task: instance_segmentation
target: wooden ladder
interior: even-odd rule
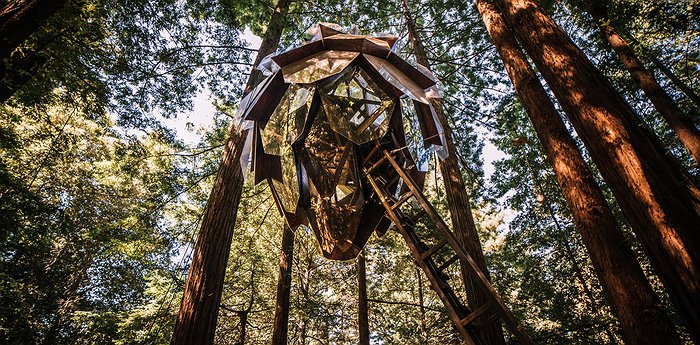
[[[421,189],[395,159],[395,155],[405,154],[405,149],[388,150],[382,147],[378,141],[365,160],[363,173],[385,209],[385,216],[394,224],[405,240],[415,260],[428,278],[432,288],[442,301],[450,318],[468,345],[481,345],[486,343],[475,332],[492,322],[498,322],[502,319],[513,336],[517,339],[517,343],[523,345],[534,344],[521,325],[471,257],[458,241],[447,225],[423,194]],[[490,300],[481,306],[470,309],[462,302],[448,282],[448,276],[443,272],[453,264],[461,264],[472,278],[471,282],[485,291]],[[430,235],[419,235],[416,224],[425,217],[433,223],[435,228]],[[413,198],[420,206],[418,214],[408,215],[400,207]],[[401,186],[395,194],[386,189],[388,185],[396,186],[397,177]],[[392,176],[389,180],[376,170],[389,171]],[[378,153],[380,157],[376,160],[370,159]],[[481,316],[491,315],[486,320]]]

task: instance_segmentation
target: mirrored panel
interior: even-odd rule
[[[401,71],[395,66],[386,60],[367,54],[363,55],[381,75],[383,77],[395,87],[402,91],[406,95],[411,98],[426,104],[428,103],[428,99],[423,89]]]
[[[311,202],[311,208],[308,213],[310,224],[314,229],[324,254],[327,258],[341,259],[350,258],[356,256],[356,250],[352,247],[361,220],[362,208],[364,204],[364,195],[362,191],[355,144],[332,129],[330,122],[324,111],[321,108],[305,139],[302,150],[307,157],[305,166],[309,179]]]
[[[282,181],[278,181],[277,179],[272,179],[273,185],[279,196],[281,203],[286,211],[292,213],[296,213],[296,211],[300,196],[299,183],[297,175],[296,161],[292,146],[288,145],[283,145],[281,148],[281,159]]]
[[[328,118],[329,124],[333,130],[357,144],[362,144],[381,137],[386,133],[394,106],[393,100],[357,65],[346,70],[345,74],[330,84],[321,88],[321,97],[324,110]]]
[[[261,131],[264,153],[282,156],[282,146],[286,145],[290,145],[296,141],[304,128],[313,98],[315,87],[306,85],[294,84],[289,86],[287,91],[273,113],[265,126]]]
[[[412,99],[400,99],[402,119],[407,148],[411,155],[413,160],[420,171],[427,171],[431,155],[431,151],[424,142],[421,131],[416,129],[420,128],[419,120]]]
[[[346,51],[327,50],[313,55],[309,57],[292,63],[286,66],[282,67],[282,72],[284,77],[284,81],[292,84],[297,83],[306,84],[315,82],[338,73],[345,69],[359,53]]]

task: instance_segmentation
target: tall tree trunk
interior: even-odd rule
[[[224,147],[220,166],[208,201],[195,248],[180,308],[171,341],[172,345],[193,344],[212,344],[213,342],[221,295],[237,212],[244,180],[239,162],[247,132],[232,126]],[[290,0],[279,0],[270,21],[254,63],[255,67],[265,56],[274,52],[280,39]],[[250,91],[261,78],[261,71],[253,69],[247,82],[246,90]]]
[[[554,21],[532,0],[498,0],[507,22],[549,85],[586,146],[605,180],[608,184],[660,277],[680,314],[687,323],[696,342],[700,342],[700,244],[698,230],[700,222],[700,193],[684,174],[676,161],[667,154],[656,138],[652,135],[605,77],[594,66]]]
[[[290,306],[290,299],[292,276],[292,264],[294,244],[294,232],[285,222],[283,233],[279,267],[277,289],[276,304],[273,329],[272,342],[273,345],[287,345],[288,325]]]
[[[482,272],[490,279],[482,248],[471,210],[469,196],[458,165],[456,150],[452,137],[452,131],[443,110],[442,99],[430,99],[446,138],[446,147],[449,154],[446,158],[440,161],[440,170],[443,177],[451,220],[456,237],[472,257]],[[403,12],[409,35],[417,62],[429,69],[431,68],[425,49],[408,7],[406,0],[402,0]],[[466,267],[462,267],[462,276],[466,290],[468,303],[473,310],[490,301],[489,296],[473,282]],[[477,332],[479,336],[489,344],[496,345],[506,343],[500,322],[493,322]],[[493,308],[484,314],[483,319],[487,318],[498,311]]]
[[[632,35],[628,32],[626,35],[632,44],[636,47],[641,50],[643,56],[650,60],[657,69],[662,73],[680,90],[694,103],[696,109],[700,110],[700,97],[697,93],[693,91],[691,87],[684,82],[672,71],[654,54],[645,47]],[[696,121],[700,120],[697,117],[697,112],[693,119]]]
[[[80,296],[78,296],[78,291],[87,277],[88,270],[92,263],[93,255],[90,251],[82,257],[78,267],[72,273],[69,277],[66,283],[68,284],[61,297],[55,312],[55,318],[46,333],[42,342],[43,345],[50,345],[58,343],[57,337],[59,336],[61,329],[66,321],[69,320],[71,312],[75,306],[80,300]]]
[[[477,6],[518,95],[534,127],[540,141],[553,168],[559,184],[603,288],[609,298],[613,313],[619,320],[625,342],[629,344],[679,344],[680,340],[669,317],[667,316],[630,247],[626,243],[624,236],[575,143],[534,71],[529,64],[518,42],[492,0],[476,0]],[[573,264],[577,266],[576,259],[572,257]],[[550,207],[551,216],[556,220]]]
[[[369,312],[367,296],[367,281],[366,270],[365,251],[363,250],[358,256],[357,264],[358,266],[358,320],[359,338],[359,345],[370,345],[369,328],[369,323],[368,312]]]
[[[48,19],[65,5],[66,0],[12,0],[0,9],[0,62],[8,59],[13,51],[25,41],[29,36],[40,28]]]
[[[607,12],[606,5],[599,0],[586,0],[586,4],[589,13],[600,28],[602,34],[616,52],[620,60],[635,82],[649,99],[661,116],[665,119],[697,163],[700,163],[700,132],[691,119],[682,112],[675,102],[658,83],[652,71],[648,70],[638,58],[634,51],[618,32],[611,22]]]

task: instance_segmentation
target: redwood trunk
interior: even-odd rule
[[[471,210],[469,197],[457,160],[456,148],[452,138],[452,131],[443,110],[442,99],[430,99],[446,138],[446,147],[449,154],[445,159],[440,160],[440,171],[443,177],[451,220],[456,237],[472,257],[486,277],[490,279],[482,248]],[[408,29],[409,36],[417,62],[427,68],[431,69],[422,41],[409,11],[407,3],[403,0],[403,13]],[[490,301],[490,296],[473,281],[466,267],[462,267],[462,276],[466,289],[467,299],[471,309],[475,309]],[[500,322],[492,322],[478,332],[479,336],[489,344],[496,345],[501,344],[505,345],[505,339]],[[484,320],[497,312],[494,307],[483,315]]]
[[[597,23],[603,35],[615,51],[624,66],[630,74],[635,82],[649,99],[659,113],[669,124],[685,147],[691,154],[696,163],[700,163],[700,132],[691,119],[683,113],[674,101],[658,83],[652,71],[648,70],[638,58],[633,50],[610,22],[605,5],[598,0],[589,0],[585,2],[589,13]]]
[[[635,257],[614,217],[575,143],[535,73],[529,64],[516,39],[506,25],[502,15],[490,0],[476,0],[476,4],[516,90],[541,142],[561,188],[603,288],[609,299],[612,311],[619,321],[623,338],[627,344],[679,344],[680,340],[669,317],[667,316]],[[572,257],[572,263],[577,267],[576,259]]]
[[[10,57],[11,53],[54,14],[65,5],[66,0],[14,0],[7,3],[0,11],[0,62]]]
[[[700,273],[698,269],[700,262],[698,231],[700,220],[700,193],[684,174],[677,163],[664,149],[612,86],[553,20],[535,3],[529,0],[498,0],[509,25],[549,85],[586,146],[605,180],[608,184],[682,317],[687,323],[696,343],[700,338]]]
[[[697,110],[700,110],[700,96],[695,92],[672,71],[652,53],[642,45],[635,37],[628,33],[627,35],[633,45],[640,48],[643,55],[652,62],[657,69],[662,73],[680,90],[693,102]],[[694,120],[698,120],[696,111]]]
[[[367,291],[367,285],[366,268],[365,253],[363,250],[358,256],[358,262],[357,260],[358,270],[358,318],[359,340],[359,345],[370,345],[369,328],[368,308]]]
[[[224,147],[220,166],[206,208],[200,229],[186,283],[180,308],[171,341],[172,345],[197,344],[213,344],[221,295],[237,212],[244,180],[239,162],[247,132],[242,133],[232,125]],[[273,53],[280,39],[289,3],[289,0],[279,0],[272,16],[254,64],[256,66],[264,56]],[[253,68],[245,88],[248,92],[261,78],[261,72]]]
[[[280,258],[278,277],[276,303],[272,341],[272,345],[287,345],[288,325],[290,306],[290,299],[292,276],[292,264],[294,244],[294,232],[285,222],[284,228]]]

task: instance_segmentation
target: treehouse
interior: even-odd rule
[[[358,255],[374,231],[381,237],[392,225],[402,235],[416,263],[423,271],[446,308],[447,314],[468,344],[487,344],[478,331],[502,319],[521,344],[532,344],[531,340],[473,260],[423,193],[425,166],[431,149],[442,159],[447,157],[446,140],[431,99],[440,96],[435,78],[427,69],[413,66],[391,51],[397,38],[385,36],[365,36],[345,33],[333,24],[320,24],[313,33],[313,40],[299,47],[265,59],[259,67],[268,75],[240,104],[236,117],[239,128],[249,130],[241,165],[245,170],[250,160],[255,183],[268,182],[278,208],[292,230],[304,223],[312,228],[324,256],[336,260],[350,260]],[[448,272],[462,269],[470,276],[470,282],[490,299],[485,304],[471,307],[451,288]]]
[[[436,81],[429,71],[412,66],[391,50],[397,39],[391,36],[375,37],[347,34],[330,24],[320,24],[311,42],[263,61],[262,66],[268,77],[242,101],[239,112],[243,120],[252,121],[251,148],[255,182],[268,181],[278,206],[290,227],[295,228],[305,223],[313,229],[325,257],[338,260],[346,260],[356,257],[372,233],[384,234],[390,224],[379,200],[364,176],[363,170],[376,152],[377,144],[390,151],[403,151],[398,160],[416,181],[423,181],[419,161],[423,149],[432,147],[444,153],[440,127],[428,98],[438,96]],[[397,175],[389,169],[381,173],[386,180],[397,180]],[[397,194],[407,187],[394,182],[390,189]],[[406,130],[411,132],[411,145],[407,145]],[[414,124],[420,128],[420,133],[415,133]]]

